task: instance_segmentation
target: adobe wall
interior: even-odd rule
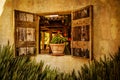
[[[88,5],[93,5],[94,9],[94,20],[93,25],[94,23],[93,32],[94,30],[93,41],[94,41],[93,44],[94,56],[97,58],[105,54],[114,53],[118,50],[118,46],[120,46],[120,35],[119,37],[120,31],[120,22],[119,24],[120,18],[120,9],[119,11],[120,4],[119,6],[120,2],[119,0],[6,0],[6,2],[4,6],[4,9],[1,15],[0,16],[0,44],[6,44],[8,39],[12,45],[14,42],[14,25],[13,10],[15,9],[19,10],[24,11],[35,13],[40,13],[55,12],[68,11],[72,11],[72,10],[81,8]]]
[[[3,45],[4,45],[8,43],[8,39],[9,40],[11,45],[12,44],[14,43],[14,33],[13,18],[13,7],[12,0],[3,0],[1,1],[0,2],[0,44]]]

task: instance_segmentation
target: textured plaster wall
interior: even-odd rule
[[[73,10],[73,5],[76,5],[76,0],[14,0],[14,8],[17,9],[21,10],[26,11],[37,13],[53,12],[67,11],[66,10],[68,11],[71,10]]]
[[[1,16],[0,17],[0,43],[5,44],[9,39],[12,44],[14,41],[14,33],[13,10],[15,9],[29,12],[36,13],[56,12],[67,11],[72,11],[72,10],[81,8],[88,5],[93,5],[94,9],[94,16],[93,14],[94,19],[93,26],[94,24],[93,31],[94,31],[93,38],[93,44],[94,56],[96,57],[101,56],[105,54],[107,55],[110,53],[114,53],[118,50],[118,46],[120,46],[120,35],[119,37],[120,31],[120,22],[119,24],[120,18],[120,0],[6,0],[6,3],[5,3],[3,12]]]
[[[14,32],[13,19],[13,13],[12,0],[1,0],[0,3],[3,5],[0,5],[0,14],[1,12],[0,17],[0,44],[4,45],[7,44],[8,40],[9,40],[11,45],[12,44],[14,43]]]
[[[91,0],[90,4],[91,3],[93,5],[94,5],[94,29],[93,27],[94,33],[94,56],[97,57],[103,56],[104,54],[109,55],[109,53],[114,53],[118,50],[118,46],[120,46],[120,36],[119,38],[120,30],[120,22],[119,24],[120,18],[120,8],[119,10],[120,4],[119,6],[120,2],[119,0]]]
[[[120,2],[119,0],[48,0],[23,0],[15,0],[14,7],[16,9],[22,10],[24,11],[28,11],[36,13],[54,12],[67,11],[68,11],[81,8],[82,7],[89,5],[93,5],[94,7],[94,20],[93,25],[94,23],[93,32],[94,30],[93,41],[94,41],[93,44],[94,56],[96,57],[101,56],[105,54],[108,55],[110,53],[115,53],[117,51],[118,47],[120,44],[120,35],[119,37],[120,29],[120,22],[119,24],[120,18],[120,9],[119,11],[120,4],[119,6]]]

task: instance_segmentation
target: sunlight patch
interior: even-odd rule
[[[0,17],[2,13],[4,8],[4,3],[5,5],[6,0],[1,0],[0,3]]]

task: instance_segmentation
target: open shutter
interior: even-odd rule
[[[38,51],[38,38],[39,40],[37,33],[38,35],[39,30],[38,32],[39,25],[38,25],[39,23],[38,16],[32,13],[25,12],[21,11],[15,10],[15,35],[14,33],[15,37],[15,56],[26,55],[35,55]]]
[[[92,37],[93,29],[92,31],[93,26],[92,24],[93,20],[92,16],[93,10],[93,6],[91,5],[86,7],[85,7],[81,9],[73,11],[72,14],[72,29],[71,34],[72,38],[71,45],[71,52],[73,56],[76,56],[83,57],[87,58],[91,60],[93,55],[92,52],[93,52],[92,47],[92,39],[93,41]]]

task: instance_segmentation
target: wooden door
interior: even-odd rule
[[[87,58],[91,60],[93,58],[92,55],[93,57],[92,40],[93,40],[92,37],[93,33],[92,35],[93,31],[92,29],[93,27],[92,23],[93,21],[93,16],[92,18],[93,13],[92,15],[93,11],[93,6],[91,5],[86,7],[85,7],[78,10],[73,11],[72,14],[72,27],[71,34],[72,38],[71,43],[71,52],[73,56],[77,56]]]
[[[34,54],[38,53],[38,40],[39,42],[38,38],[39,40],[38,36],[39,38],[38,32],[39,34],[39,27],[38,23],[39,25],[39,20],[38,16],[32,13],[25,12],[21,11],[15,10],[15,15],[14,13],[15,17],[15,32],[14,37],[15,35],[15,56],[28,55],[36,55]]]

